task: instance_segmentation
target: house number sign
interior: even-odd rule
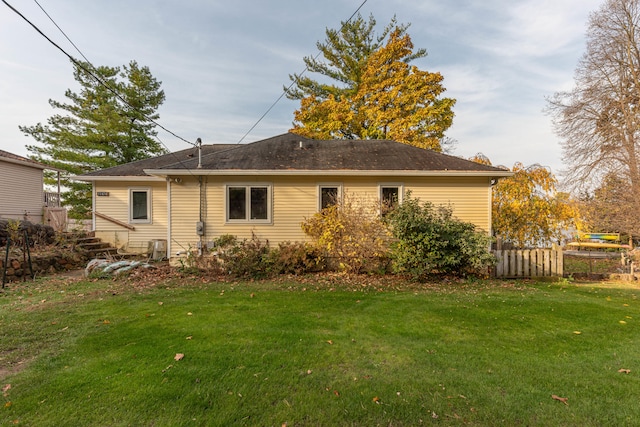
[[[97,196],[109,196],[109,192],[97,192],[97,194],[96,192]]]

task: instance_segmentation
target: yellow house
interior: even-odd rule
[[[506,170],[476,163],[456,157],[387,140],[312,140],[290,133],[282,135],[244,145],[208,145],[152,158],[82,175],[78,179],[93,182],[93,223],[96,236],[128,250],[145,249],[154,241],[166,242],[167,257],[171,258],[183,256],[190,251],[206,248],[217,237],[227,233],[247,239],[254,235],[273,244],[285,241],[302,241],[306,239],[300,225],[303,220],[339,198],[349,195],[378,201],[381,207],[389,203],[400,203],[409,190],[413,197],[436,204],[446,204],[452,207],[455,216],[491,234],[491,187],[498,178],[512,175]]]

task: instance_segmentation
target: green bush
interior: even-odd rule
[[[415,279],[421,279],[434,274],[451,274],[462,275],[470,273],[479,274],[486,274],[486,269],[493,264],[495,260],[489,249],[491,238],[483,232],[478,232],[473,224],[461,221],[453,216],[452,209],[446,206],[435,206],[429,202],[422,203],[408,194],[403,203],[386,217],[396,241],[391,246],[391,255],[395,272],[412,275]]]

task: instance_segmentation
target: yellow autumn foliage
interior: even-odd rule
[[[561,242],[563,238],[568,236],[570,231],[580,228],[580,216],[577,202],[573,200],[567,193],[558,192],[556,188],[558,183],[554,174],[547,168],[537,164],[526,166],[517,161],[512,168],[513,176],[500,179],[493,188],[492,219],[492,226],[494,234],[507,242],[513,243],[517,247],[530,247],[543,246]],[[489,159],[482,155],[477,155],[470,160],[484,164],[491,165]]]
[[[343,96],[339,99],[330,94],[326,99],[318,99],[313,94],[301,99],[300,109],[294,112],[294,128],[290,131],[306,137],[318,139],[387,139],[437,151],[442,151],[440,140],[444,137],[444,133],[452,124],[454,99],[441,97],[445,89],[442,85],[443,78],[441,74],[421,70],[402,60],[412,55],[413,45],[410,37],[398,28],[390,34],[387,44],[371,54],[364,66],[364,71],[358,86],[351,96]]]
[[[314,244],[325,252],[328,259],[341,270],[356,273],[379,270],[386,268],[387,260],[389,233],[379,214],[379,205],[374,202],[361,199],[346,194],[345,197],[336,204],[328,207],[308,218],[301,224],[302,230],[313,239]]]

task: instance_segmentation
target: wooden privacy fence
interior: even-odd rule
[[[523,278],[563,276],[563,254],[562,249],[558,247],[548,249],[527,249],[495,250],[493,252],[497,259],[497,263],[494,269],[494,276],[497,278]]]

